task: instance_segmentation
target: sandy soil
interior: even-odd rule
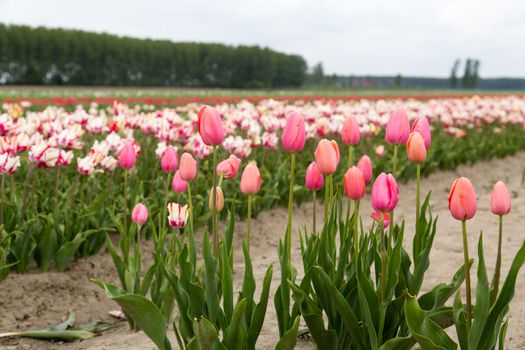
[[[422,180],[422,193],[432,190],[433,195],[431,200],[433,213],[440,216],[438,228],[431,257],[432,263],[423,289],[441,282],[448,282],[463,260],[460,230],[460,223],[451,218],[447,206],[448,191],[453,180],[459,176],[468,176],[472,181],[478,194],[479,208],[476,217],[468,223],[470,254],[474,255],[476,245],[480,230],[484,230],[486,261],[491,275],[497,248],[497,218],[489,212],[490,192],[494,183],[500,179],[506,182],[512,195],[512,212],[504,222],[504,252],[502,270],[505,275],[514,256],[525,236],[522,229],[525,225],[525,188],[520,184],[525,160],[525,151],[509,158],[460,167],[454,171],[436,173]],[[109,254],[102,252],[94,256],[76,262],[64,273],[40,273],[36,270],[20,275],[13,273],[0,286],[0,332],[35,329],[58,323],[66,316],[69,310],[76,311],[78,324],[100,319],[109,319],[107,312],[119,308],[116,304],[106,299],[102,290],[88,281],[90,277],[110,281],[116,281],[116,275]],[[265,270],[269,264],[274,264],[274,276],[271,289],[275,290],[279,281],[279,271],[277,253],[277,239],[283,235],[286,224],[286,208],[278,208],[261,213],[252,225],[252,256],[257,281],[261,281]],[[0,342],[0,350],[37,349],[47,350],[104,349],[149,350],[154,346],[143,333],[130,333],[124,323],[122,327],[86,341],[66,344],[24,339],[8,339]],[[525,275],[522,271],[518,280],[516,294],[508,316],[510,325],[507,335],[508,349],[525,349],[525,332],[522,325],[525,321]],[[413,225],[413,206],[415,195],[415,181],[400,185],[400,202],[395,217],[405,219],[409,228]],[[259,349],[272,349],[277,340],[277,325],[273,305],[269,304],[265,325],[258,343]],[[312,206],[309,202],[294,210],[295,231],[312,223]],[[235,284],[240,285],[242,277],[242,249],[236,249],[235,263],[236,267]],[[297,235],[295,233],[293,245],[293,258],[296,268],[301,266]],[[314,349],[314,345],[308,340],[300,339],[296,349]],[[240,222],[236,228],[236,247],[240,245],[244,225]],[[368,196],[363,202],[361,213],[371,213]],[[147,241],[143,247],[146,252],[151,251],[151,245]],[[321,207],[317,217],[322,218]]]

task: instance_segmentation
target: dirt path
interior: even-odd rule
[[[459,222],[451,218],[447,206],[448,191],[453,180],[459,176],[468,176],[473,183],[478,195],[478,212],[475,218],[468,222],[470,255],[474,253],[480,230],[484,230],[485,252],[490,275],[492,273],[497,249],[497,218],[489,212],[490,192],[494,183],[500,179],[506,182],[512,195],[512,210],[504,224],[504,251],[502,270],[505,275],[515,254],[524,238],[525,216],[525,188],[521,184],[522,173],[525,165],[525,151],[512,157],[460,167],[455,171],[436,173],[422,180],[422,193],[432,190],[432,209],[434,214],[439,216],[438,229],[431,257],[432,264],[427,274],[424,289],[441,282],[448,282],[463,260]],[[117,305],[106,299],[101,289],[89,282],[89,278],[97,278],[107,281],[116,281],[116,275],[109,255],[103,252],[92,257],[75,262],[66,273],[40,273],[35,270],[23,275],[11,274],[0,286],[0,332],[40,328],[57,323],[66,316],[69,310],[76,311],[78,323],[84,323],[98,319],[108,319],[108,311],[117,309]],[[265,270],[269,264],[274,264],[273,292],[279,281],[279,268],[277,256],[277,239],[283,235],[286,224],[286,208],[277,208],[263,213],[252,223],[252,256],[256,281],[261,281]],[[32,340],[11,339],[0,342],[0,350],[36,349],[49,350],[105,349],[150,350],[154,345],[141,333],[131,333],[125,326],[80,343],[61,344]],[[510,322],[507,336],[508,349],[525,349],[525,274],[523,270],[518,281],[516,294],[508,317]],[[400,185],[400,202],[395,217],[405,219],[408,227],[413,225],[413,206],[415,195],[415,181]],[[272,349],[277,340],[277,325],[273,304],[269,304],[265,325],[258,343],[258,349]],[[294,210],[294,232],[305,225],[311,225],[312,205],[308,203]],[[235,280],[238,286],[243,278],[241,249],[236,249],[235,263],[236,267]],[[296,268],[301,266],[297,235],[294,233],[293,258]],[[368,196],[363,202],[361,212],[366,223],[371,223],[367,217],[371,210]],[[240,245],[244,223],[239,223],[236,228],[236,248]],[[299,340],[297,349],[314,349],[313,344],[307,340]],[[151,252],[151,245],[146,241],[144,249]],[[322,207],[317,216],[322,218]]]

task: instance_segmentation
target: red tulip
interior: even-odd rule
[[[128,170],[134,167],[136,162],[136,154],[132,142],[128,141],[127,141],[122,148],[118,154],[119,161],[119,165],[123,168]]]
[[[359,143],[360,139],[360,134],[359,125],[356,119],[352,116],[348,116],[344,122],[341,134],[342,136],[342,141],[346,144],[350,144],[355,145]]]
[[[426,157],[426,151],[425,142],[422,136],[417,131],[411,133],[408,140],[406,144],[407,153],[408,159],[414,163],[420,163],[425,161]]]
[[[381,173],[376,179],[373,185],[371,199],[374,210],[381,212],[389,212],[395,209],[398,202],[398,193],[399,193],[397,184],[392,174]]]
[[[364,176],[360,169],[356,166],[352,166],[346,173],[344,176],[344,189],[346,196],[354,200],[360,200],[364,196],[366,187]]]
[[[242,175],[240,184],[241,190],[244,194],[250,195],[255,194],[259,191],[261,183],[261,178],[260,173],[255,161],[251,161],[245,168]]]
[[[216,170],[218,175],[221,176],[221,175],[226,179],[231,179],[235,177],[240,167],[241,161],[239,158],[232,154],[233,155],[230,155],[228,159],[224,160],[218,164]]]
[[[221,117],[220,113],[214,108],[210,106],[203,106],[200,110],[198,114],[198,127],[199,133],[204,143],[209,146],[215,146],[219,145],[223,142],[224,138],[224,132],[222,124]]]
[[[321,139],[315,151],[315,158],[318,168],[321,173],[325,175],[329,175],[333,174],[336,170],[340,159],[340,155],[337,143],[334,140],[330,141],[326,139]]]
[[[449,200],[449,210],[454,218],[458,220],[466,220],[470,219],[475,215],[477,208],[476,194],[470,180],[464,177],[460,177],[454,181],[450,191]]]
[[[174,176],[172,183],[172,188],[174,192],[179,193],[185,193],[187,190],[187,182],[180,177],[180,172],[181,171],[177,170]]]
[[[196,176],[197,172],[197,163],[191,154],[190,154],[186,152],[182,154],[180,161],[180,165],[179,170],[181,179],[188,182],[192,181]]]
[[[309,164],[309,165],[306,171],[305,180],[306,185],[307,189],[313,191],[317,191],[321,189],[324,185],[324,179],[322,174],[319,170],[316,162],[314,161]]]
[[[509,213],[511,208],[511,204],[510,195],[506,186],[502,181],[499,181],[494,185],[490,200],[491,210],[493,214],[498,215],[505,215]]]
[[[147,221],[148,217],[148,211],[146,206],[141,203],[138,203],[134,208],[132,212],[132,221],[138,225],[142,225]]]
[[[285,127],[283,133],[282,138],[282,142],[284,149],[290,152],[296,152],[300,151],[304,148],[306,137],[305,125],[303,116],[293,111],[287,118]]]
[[[360,169],[363,174],[365,181],[366,185],[367,184],[371,181],[373,173],[372,164],[371,160],[367,155],[363,155],[360,159],[357,164],[357,167]]]
[[[391,218],[389,214],[387,213],[383,213],[383,222],[384,228],[387,228],[389,225]],[[381,222],[381,213],[379,212],[373,212],[371,215],[371,216],[375,221],[380,222]]]
[[[427,118],[425,117],[418,117],[414,122],[411,131],[412,132],[418,131],[424,140],[426,149],[430,148],[431,140],[431,135],[430,126]]]
[[[178,165],[178,157],[176,149],[170,145],[164,150],[161,160],[161,167],[164,172],[171,172],[175,171]]]
[[[398,107],[392,114],[387,125],[385,138],[388,143],[393,144],[405,144],[408,139],[410,131],[410,126],[407,114],[404,108]]]

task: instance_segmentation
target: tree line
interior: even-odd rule
[[[0,24],[0,84],[30,84],[124,86],[170,86],[193,87],[242,88],[276,88],[301,86],[306,76],[307,64],[301,56],[281,53],[270,49],[257,46],[234,46],[188,42],[173,42],[166,40],[139,39],[74,30],[38,28]]]
[[[452,68],[449,80],[450,86],[452,88],[456,88],[460,87],[470,89],[476,88],[479,82],[479,75],[480,61],[477,59],[469,59],[471,58],[465,60],[464,72],[461,80],[458,76],[458,72],[461,63],[459,59],[455,60]]]

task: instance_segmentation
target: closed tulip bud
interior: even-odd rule
[[[300,151],[304,148],[306,137],[305,125],[303,116],[293,111],[287,118],[285,127],[282,136],[282,142],[284,149],[290,152],[296,152]]]
[[[412,127],[411,132],[419,132],[420,134],[423,138],[425,142],[425,146],[427,150],[430,146],[431,142],[431,135],[430,126],[427,118],[425,117],[418,117],[414,122]]]
[[[389,214],[387,213],[383,213],[383,222],[384,228],[387,228],[389,225],[391,218]],[[372,218],[376,221],[380,223],[381,221],[381,213],[379,212],[373,212],[371,215]]]
[[[408,139],[410,131],[410,126],[407,114],[404,108],[398,107],[392,114],[388,122],[386,130],[386,141],[391,144],[405,144]]]
[[[375,152],[376,156],[381,157],[383,157],[385,153],[385,146],[381,144],[382,145],[377,145],[375,149]]]
[[[336,170],[340,159],[340,155],[337,143],[334,140],[330,141],[326,139],[321,139],[315,151],[315,158],[319,171],[324,175],[329,175],[333,174]]]
[[[367,155],[363,155],[359,160],[357,164],[357,166],[361,171],[363,174],[365,181],[366,185],[367,184],[371,181],[373,174],[372,164],[371,160]]]
[[[374,210],[381,212],[389,212],[395,209],[398,202],[398,187],[394,177],[390,174],[381,173],[376,179],[373,185],[372,190],[371,199]]]
[[[313,191],[317,191],[324,187],[324,180],[323,175],[319,170],[316,162],[314,161],[309,164],[309,165],[306,171],[305,180],[306,185],[307,189]]]
[[[136,162],[136,154],[132,142],[127,141],[124,145],[118,154],[119,162],[120,167],[121,167],[128,170],[134,167]]]
[[[216,212],[221,212],[224,207],[224,197],[223,192],[221,187],[217,186],[215,191],[216,195]],[[213,190],[210,190],[209,203],[209,208],[212,212],[214,210],[213,207]]]
[[[168,203],[168,221],[170,226],[174,228],[185,228],[188,218],[189,211],[188,205],[181,206],[180,204],[176,203]]]
[[[348,116],[344,122],[341,134],[343,143],[347,144],[356,145],[360,142],[360,132],[359,125],[357,121],[354,116]]]
[[[163,153],[161,160],[161,167],[164,172],[171,172],[175,171],[178,165],[178,157],[177,152],[174,147],[170,146],[168,146]]]
[[[185,193],[187,190],[187,182],[180,177],[180,173],[179,170],[177,170],[174,176],[172,183],[172,188],[174,192],[179,193]]]
[[[146,206],[141,203],[138,203],[134,208],[132,212],[132,221],[138,225],[142,225],[147,221],[148,217],[148,211]]]
[[[353,165],[350,169],[349,168],[344,176],[343,184],[344,182],[344,191],[347,197],[351,198],[353,200],[360,200],[364,196],[366,187],[365,180],[363,174],[359,168]]]
[[[203,106],[200,110],[198,114],[198,130],[201,137],[204,143],[209,146],[215,146],[219,145],[223,142],[224,138],[224,131],[221,119],[220,113],[214,108],[210,106]]]
[[[425,161],[426,157],[426,151],[425,142],[422,136],[417,131],[411,133],[408,140],[406,144],[407,153],[408,159],[414,163],[420,163]]]
[[[249,195],[255,194],[259,191],[261,183],[261,178],[260,173],[255,161],[251,161],[244,169],[242,174],[240,186],[241,190],[244,194]]]
[[[190,153],[184,152],[186,153],[183,153],[180,159],[180,164],[179,171],[181,179],[188,182],[192,181],[196,176],[197,172],[197,163],[196,161]]]
[[[511,204],[510,195],[506,186],[502,181],[498,181],[494,186],[491,193],[490,204],[492,213],[496,215],[505,215],[509,213],[511,208]]]
[[[241,161],[239,158],[232,154],[233,155],[230,155],[228,159],[224,160],[218,164],[216,169],[218,176],[222,176],[226,179],[231,179],[235,177],[240,167]]]
[[[470,219],[475,215],[477,208],[476,194],[470,180],[464,177],[460,177],[454,181],[450,191],[449,200],[449,210],[454,218],[458,220],[466,220]]]

